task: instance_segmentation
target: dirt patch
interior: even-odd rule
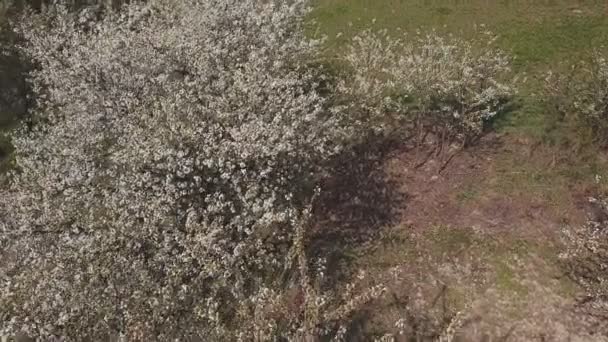
[[[338,279],[333,286],[348,283],[363,271],[369,280],[362,287],[384,284],[387,288],[387,296],[365,310],[348,339],[354,341],[366,341],[388,332],[398,341],[414,340],[435,341],[453,329],[453,341],[564,341],[568,340],[593,341],[601,339],[588,334],[590,325],[572,311],[579,288],[564,275],[559,262],[560,245],[556,243],[564,226],[583,224],[590,210],[587,198],[593,196],[599,185],[591,181],[593,170],[572,169],[569,157],[527,140],[508,136],[488,135],[472,148],[458,152],[454,149],[439,156],[394,143],[363,147],[365,158],[351,158],[347,155],[336,161],[336,173],[324,184],[326,192],[315,209],[317,221],[310,250],[337,251],[328,261],[327,270]]]
[[[369,274],[370,284],[381,283],[386,284],[388,295],[368,310],[368,316],[359,330],[371,335],[389,332],[399,341],[435,341],[452,333],[453,341],[564,341],[569,340],[594,341],[598,339],[586,333],[589,326],[571,311],[577,289],[568,279],[560,276],[561,272],[551,255],[555,255],[556,250],[541,243],[533,243],[506,235],[489,234],[466,228],[457,229],[434,227],[422,232],[412,232],[406,229],[394,230],[374,247],[359,251],[356,266]]]
[[[323,192],[314,209],[316,220],[313,235],[318,235],[320,239],[333,244],[344,242],[349,243],[360,243],[376,236],[383,228],[399,224],[403,209],[408,205],[407,193],[402,190],[401,184],[402,180],[389,174],[384,164],[393,157],[393,153],[396,149],[394,142],[382,142],[378,143],[372,142],[355,147],[352,151],[348,151],[333,161],[332,171],[322,184]]]
[[[425,153],[414,153],[410,150],[401,151],[384,164],[387,173],[394,184],[399,187],[400,192],[407,194],[407,202],[401,217],[402,223],[417,229],[423,229],[432,226],[470,227],[491,232],[502,232],[507,231],[519,234],[537,236],[551,236],[566,223],[579,223],[585,220],[584,208],[580,205],[582,196],[575,191],[562,193],[558,201],[548,199],[542,191],[526,189],[527,183],[506,182],[513,174],[531,172],[530,170],[502,170],[501,164],[506,158],[528,160],[533,163],[542,162],[543,157],[532,152],[534,149],[526,142],[505,141],[496,135],[490,135],[482,140],[478,146],[463,151],[453,150],[447,153],[458,154],[445,165],[446,156],[431,159],[419,167],[420,156]],[[547,188],[552,187],[551,183],[547,181]]]
[[[556,157],[552,151],[540,148],[530,141],[492,134],[485,136],[475,147],[463,150],[452,149],[439,156],[429,154],[429,149],[418,149],[393,142],[360,146],[353,153],[357,158],[345,154],[335,161],[334,174],[323,183],[324,191],[315,208],[316,223],[313,235],[320,244],[350,244],[371,241],[387,227],[407,227],[412,231],[423,231],[433,227],[470,228],[486,233],[499,234],[507,233],[517,237],[554,241],[564,226],[584,224],[589,213],[588,200],[596,190],[587,178],[577,182],[564,172],[570,169],[568,161]]]

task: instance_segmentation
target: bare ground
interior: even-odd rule
[[[427,159],[430,153],[395,144],[361,147],[368,150],[367,158],[338,160],[336,175],[325,185],[333,195],[322,199],[316,210],[318,221],[313,247],[337,251],[347,249],[349,253],[336,253],[333,272],[345,281],[362,272],[369,276],[362,282],[369,284],[382,283],[387,285],[390,294],[361,317],[350,339],[368,341],[382,331],[391,331],[399,341],[432,340],[449,335],[456,341],[599,341],[605,337],[593,335],[593,319],[575,314],[576,300],[580,290],[565,277],[559,266],[559,241],[561,228],[583,223],[593,212],[585,200],[599,188],[587,179],[576,179],[563,174],[569,167],[567,157],[557,157],[553,151],[512,137],[489,134],[474,148],[461,151],[455,149]]]
[[[417,153],[403,151],[386,162],[386,168],[403,193],[407,193],[408,201],[402,216],[403,223],[422,230],[430,226],[470,227],[489,232],[508,232],[540,237],[552,236],[565,223],[582,223],[586,215],[581,205],[577,205],[581,200],[578,189],[573,193],[568,192],[563,194],[572,198],[563,198],[557,203],[551,203],[537,193],[524,189],[517,189],[518,184],[501,184],[507,176],[500,169],[500,164],[505,157],[540,161],[542,157],[529,152],[529,147],[522,143],[509,142],[508,145],[495,136],[489,136],[474,148],[462,151],[454,150],[448,152],[456,155],[443,170],[439,172],[445,162],[432,159],[417,169]],[[514,173],[527,171],[507,170],[506,172]],[[514,187],[504,190],[504,186]]]

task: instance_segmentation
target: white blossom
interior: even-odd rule
[[[394,38],[385,31],[366,30],[354,38],[345,55],[345,60],[351,68],[353,76],[340,82],[338,87],[347,97],[349,113],[362,124],[374,127],[379,133],[407,127],[416,129],[405,132],[406,135],[422,130],[451,141],[457,141],[468,144],[481,135],[487,122],[503,110],[514,94],[514,89],[508,76],[510,69],[510,58],[504,53],[491,47],[485,39],[467,40],[454,37],[443,37],[434,32],[427,34],[405,35]]]
[[[222,339],[239,303],[270,285],[282,268],[293,237],[292,223],[312,194],[320,163],[340,150],[340,135],[335,114],[317,90],[321,74],[305,64],[316,54],[318,43],[304,39],[299,25],[307,10],[305,1],[205,0],[157,0],[127,5],[122,11],[105,13],[99,21],[87,21],[59,5],[43,15],[30,13],[17,24],[27,43],[23,49],[39,67],[29,75],[38,101],[33,116],[36,122],[31,130],[26,125],[15,135],[16,165],[8,188],[0,190],[0,258],[0,335],[19,331],[45,339],[55,335],[74,340],[102,340],[113,334],[149,340],[188,339],[194,336]]]

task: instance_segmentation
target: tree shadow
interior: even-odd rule
[[[526,106],[525,99],[520,97],[516,97],[508,101],[505,100],[502,104],[502,109],[495,115],[485,121],[482,134],[470,143],[474,144],[485,135],[491,132],[495,132],[514,125],[517,121],[517,114],[523,115],[522,111],[526,110]]]
[[[357,312],[349,323],[345,341],[368,341],[373,340],[374,336],[380,336],[390,332],[396,335],[400,335],[399,341],[438,341],[446,330],[454,320],[456,313],[448,307],[447,303],[450,299],[447,290],[447,285],[441,285],[432,301],[427,308],[419,308],[411,304],[416,301],[413,294],[398,294],[390,290],[385,298],[370,305]],[[474,322],[477,317],[471,317],[462,322],[460,328]],[[394,315],[398,312],[400,326],[395,326]],[[438,309],[434,316],[430,310],[434,308]],[[459,342],[462,339],[454,339]]]
[[[386,170],[385,161],[402,146],[393,140],[373,138],[348,150],[331,161],[330,173],[323,182],[321,195],[313,208],[314,224],[309,247],[312,254],[326,257],[328,264],[329,271],[334,263],[344,261],[348,250],[374,240],[382,232],[382,228],[395,223],[404,207],[407,195],[401,191],[396,181],[391,179]]]
[[[15,47],[15,39],[14,35],[8,32],[8,29],[4,30],[0,29],[0,43],[2,46],[0,48],[0,129],[4,129],[12,125],[15,121],[26,113],[28,105],[27,95],[29,91],[25,76],[28,69],[28,63],[25,62],[18,53]]]
[[[10,130],[16,126],[19,121],[25,117],[31,105],[31,89],[26,79],[26,74],[31,68],[31,63],[23,58],[16,46],[19,40],[15,34],[10,28],[7,23],[0,23],[0,175],[10,167],[8,161],[13,150],[10,139],[7,135]]]

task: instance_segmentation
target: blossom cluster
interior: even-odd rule
[[[508,55],[492,46],[494,39],[490,33],[481,34],[477,39],[469,40],[450,36],[444,37],[434,32],[394,38],[384,30],[376,31],[369,29],[355,37],[346,54],[345,60],[352,70],[352,77],[340,83],[341,92],[356,101],[350,103],[351,111],[360,122],[367,122],[380,131],[391,130],[395,128],[410,127],[409,134],[418,132],[425,136],[430,133],[443,142],[469,144],[481,135],[491,119],[506,109],[506,105],[512,98],[515,91],[510,78],[510,59]]]
[[[37,101],[31,125],[24,125],[14,137],[16,169],[10,174],[10,185],[0,191],[0,334],[22,331],[30,336],[61,336],[78,340],[103,340],[118,334],[130,340],[166,340],[178,338],[230,339],[237,304],[262,296],[277,282],[293,240],[294,225],[315,188],[315,177],[322,162],[341,150],[338,119],[318,90],[323,75],[306,63],[315,55],[318,43],[304,38],[299,27],[307,9],[305,1],[208,0],[154,0],[128,4],[120,11],[72,11],[56,5],[42,14],[28,13],[17,25],[26,42],[23,50],[38,67],[29,77]]]
[[[581,226],[563,228],[563,250],[559,257],[564,270],[570,279],[580,286],[584,292],[575,308],[582,320],[592,327],[593,334],[602,335],[608,334],[608,326],[605,319],[608,312],[608,201],[605,197],[601,198],[590,197],[589,204],[593,209],[587,223]]]

